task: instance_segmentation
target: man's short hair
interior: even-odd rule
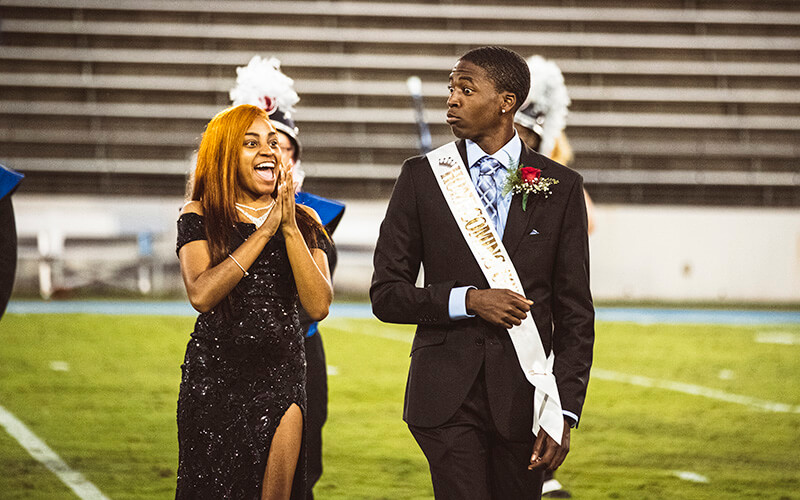
[[[459,59],[475,64],[485,70],[499,92],[511,92],[516,96],[517,102],[512,114],[520,107],[527,97],[530,87],[530,72],[527,62],[517,53],[504,47],[496,46],[485,46],[468,51]]]

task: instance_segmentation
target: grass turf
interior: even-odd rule
[[[193,322],[191,318],[81,315],[8,315],[0,323],[0,405],[15,415],[74,468],[112,499],[173,498],[177,455],[175,404],[183,352]],[[595,378],[591,382],[580,428],[573,433],[572,452],[557,476],[578,499],[637,499],[800,498],[800,413],[776,413],[708,398]],[[319,499],[403,499],[432,498],[426,462],[400,417],[412,327],[379,324],[374,320],[330,319],[322,327],[328,362],[339,373],[330,377],[330,416],[324,432],[325,472],[315,491]],[[699,385],[732,393],[800,407],[800,346],[755,343],[756,333],[764,331],[800,334],[800,326],[765,327],[682,326],[597,323],[596,368]],[[0,498],[63,499],[76,497],[49,471],[31,458],[7,433],[0,430]],[[680,470],[708,477],[708,483],[689,482],[676,477]],[[53,361],[68,363],[68,371],[54,370]]]

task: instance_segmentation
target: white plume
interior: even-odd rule
[[[237,76],[235,87],[229,91],[229,95],[233,105],[249,104],[265,108],[269,115],[277,106],[289,119],[295,110],[294,106],[301,100],[294,89],[294,81],[280,71],[280,61],[276,58],[263,59],[256,54],[246,66],[236,68]]]
[[[544,119],[540,150],[539,152],[549,157],[555,145],[556,139],[565,128],[568,111],[568,107],[571,103],[562,73],[554,62],[546,60],[537,54],[527,60],[531,74],[531,87],[528,97],[520,109],[523,109],[531,103],[533,103],[532,115],[536,116],[542,114]]]

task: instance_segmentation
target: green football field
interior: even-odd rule
[[[681,326],[599,322],[597,328],[594,370],[579,430],[573,432],[572,451],[557,476],[577,499],[800,499],[800,326]],[[7,314],[0,323],[0,410],[15,417],[55,452],[71,470],[80,474],[111,499],[173,498],[177,455],[175,412],[181,360],[194,319],[183,317]],[[324,475],[316,490],[318,499],[432,499],[426,462],[400,417],[412,328],[381,324],[375,320],[329,319],[322,328],[330,369],[330,416],[324,432]],[[13,436],[0,425],[0,499],[73,499],[77,496],[47,467],[34,459]]]

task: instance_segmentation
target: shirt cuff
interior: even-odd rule
[[[568,421],[570,428],[577,428],[578,424],[578,416],[571,412],[566,410],[562,410],[563,415],[568,419]]]
[[[468,314],[466,307],[466,294],[469,289],[477,289],[473,286],[466,286],[462,287],[458,287],[452,288],[449,297],[448,309],[450,320],[460,320],[474,317],[476,315]]]

